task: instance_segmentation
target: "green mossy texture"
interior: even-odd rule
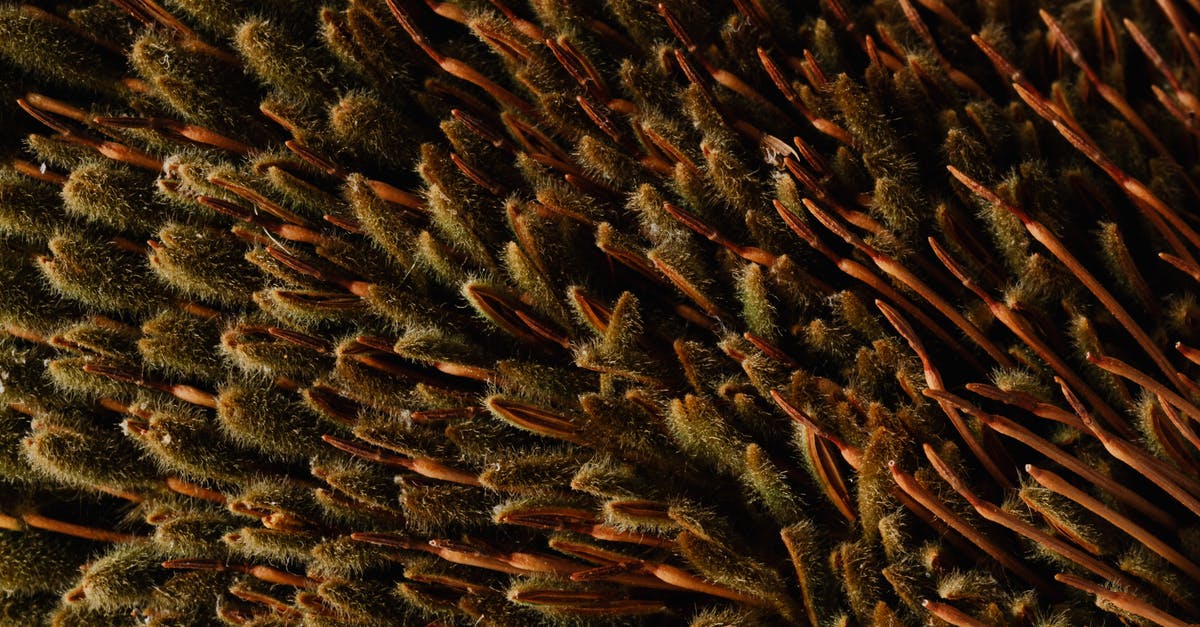
[[[1200,385],[1200,340],[1197,125],[1200,108],[1200,3],[1008,0],[458,1],[100,0],[0,2],[0,625],[925,625],[1184,625],[1200,621]]]

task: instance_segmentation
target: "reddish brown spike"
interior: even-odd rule
[[[1005,201],[989,189],[952,166],[946,166],[951,174],[975,193],[994,205],[1003,208],[1020,219],[1030,234],[1053,254],[1101,303],[1110,312],[1151,358],[1173,384],[1180,388],[1179,377],[1174,367],[1142,327],[1097,279],[1069,252],[1056,235],[1043,225],[1018,208]],[[1061,132],[1065,127],[1056,122],[1056,126]]]
[[[761,351],[768,357],[777,362],[791,369],[797,369],[800,363],[783,351],[780,347],[757,335],[751,332],[747,331],[743,333],[743,337]]]
[[[1176,3],[1172,0],[1156,0],[1156,4],[1167,17],[1176,33],[1179,42],[1186,52],[1196,70],[1200,72],[1200,47],[1190,35],[1190,26]]]
[[[246,186],[231,180],[218,176],[210,176],[207,181],[230,191],[239,196],[251,202],[257,207],[283,221],[300,226],[309,226],[309,222],[297,214],[285,208],[254,190]]]
[[[322,439],[333,447],[360,458],[386,465],[396,467],[401,467],[426,477],[466,485],[481,487],[482,485],[475,475],[452,468],[434,460],[426,458],[410,458],[381,451],[330,435],[323,435]]]
[[[856,471],[860,470],[862,463],[862,452],[859,448],[849,444],[837,435],[832,433],[815,423],[812,418],[786,401],[778,391],[772,389],[771,397],[780,408],[791,418],[825,439],[838,448],[845,461]]]
[[[992,504],[977,497],[937,454],[931,447],[925,444],[925,453],[936,471],[957,492],[971,504],[981,516],[1049,549],[1084,568],[1119,585],[1132,589],[1139,588],[1133,581],[1117,570],[1056,537],[1051,535]]]
[[[536,112],[531,105],[461,60],[443,55],[436,50],[422,32],[416,27],[407,8],[402,6],[395,0],[387,0],[387,4],[393,15],[413,41],[445,72],[455,77],[475,85],[486,92],[501,103],[512,107],[528,115],[536,117]]]
[[[1156,432],[1154,437],[1160,440],[1170,458],[1180,467],[1190,467],[1194,471],[1198,470],[1196,464],[1184,450],[1179,438],[1191,444],[1194,449],[1200,451],[1200,439],[1187,421],[1179,413],[1176,409],[1161,396],[1156,396],[1159,406],[1152,411],[1152,427]],[[1175,431],[1167,430],[1159,418],[1160,415],[1165,417],[1167,422]]]
[[[167,488],[174,492],[195,498],[216,503],[223,505],[227,503],[226,497],[220,492],[203,487],[183,480],[175,477],[169,477],[164,481]]]
[[[949,403],[939,401],[939,405],[971,452],[994,480],[1001,486],[1010,489],[1014,487],[1013,481],[1001,468],[971,430],[956,407]],[[909,323],[895,309],[877,299],[875,303],[888,321],[907,342],[912,350],[916,353],[922,363],[927,386],[934,390],[944,390],[942,377],[924,346]]]
[[[632,146],[628,139],[623,136],[602,107],[593,104],[585,97],[581,95],[576,97],[576,101],[587,116],[602,132],[616,143],[627,150],[632,151]]]
[[[1056,41],[1066,52],[1093,85],[1102,98],[1111,106],[1161,155],[1174,163],[1174,159],[1169,150],[1135,110],[1117,90],[1106,84],[1085,60],[1082,53],[1071,38],[1061,28],[1051,15],[1043,9],[1039,12],[1043,20],[1055,35]],[[1200,193],[1193,185],[1193,192]]]
[[[274,614],[275,613],[285,618],[296,620],[302,619],[302,614],[299,610],[284,602],[259,590],[252,589],[243,582],[238,582],[229,587],[229,593],[233,596],[248,602],[261,604],[270,608]]]
[[[31,178],[55,185],[62,185],[67,182],[69,176],[48,169],[45,164],[38,166],[26,161],[18,159],[13,159],[10,163],[11,167],[16,171]]]
[[[995,300],[969,278],[961,267],[936,241],[930,238],[930,243],[935,255],[965,286],[983,300],[995,317],[1026,344],[1058,374],[1083,393],[1090,403],[1094,405],[1108,424],[1127,437],[1133,436],[1134,432],[1124,419],[1097,393],[1040,337],[1032,324],[1022,315],[1006,304]],[[981,385],[981,390],[972,390],[1005,403],[1013,403],[1040,416],[1079,428],[1081,424],[1071,413],[1031,398],[1020,398],[992,387],[979,384],[968,384],[968,389],[972,385]]]
[[[1101,473],[1064,451],[1056,445],[1016,422],[1005,417],[984,412],[977,407],[954,395],[944,391],[926,390],[925,395],[952,403],[975,416],[989,428],[1001,434],[1019,441],[1075,474],[1113,495],[1117,500],[1149,517],[1159,524],[1173,529],[1178,526],[1175,520],[1161,508],[1152,503],[1140,494],[1108,476]],[[1081,421],[1078,428],[1085,429]]]
[[[206,128],[169,119],[161,118],[115,117],[96,117],[91,120],[100,126],[124,129],[143,129],[152,130],[171,138],[213,147],[240,155],[248,155],[256,151],[252,147]]]
[[[819,486],[839,512],[852,525],[859,518],[846,482],[839,468],[828,447],[830,443],[813,431],[805,431],[804,438],[808,455],[812,462],[812,466],[817,473]]]
[[[289,140],[285,142],[285,146],[296,155],[326,174],[342,179],[347,178],[348,174],[338,165],[297,140]]]
[[[569,339],[565,333],[540,320],[520,303],[497,291],[482,285],[472,284],[464,290],[479,309],[506,331],[517,337],[534,344],[549,343],[565,348],[569,347]]]
[[[639,562],[632,561],[630,562],[621,562],[616,564],[601,566],[572,573],[570,577],[571,581],[599,581],[609,579],[616,575],[626,574],[640,570],[641,566]]]
[[[1101,169],[1121,187],[1124,193],[1165,238],[1179,256],[1195,264],[1195,259],[1168,224],[1176,230],[1194,247],[1200,248],[1200,234],[1184,220],[1175,210],[1168,206],[1143,183],[1131,177],[1122,170],[1096,146],[1095,142],[1077,129],[1068,126],[1057,120],[1051,122],[1058,132]]]
[[[815,88],[819,90],[825,90],[828,86],[829,80],[816,58],[808,48],[803,51],[804,59],[803,68],[808,82]]]
[[[1125,28],[1150,62],[1167,80],[1176,94],[1185,94],[1189,93],[1155,47],[1134,22],[1126,18],[1122,21]]]
[[[754,262],[769,268],[776,260],[776,256],[759,248],[739,245],[725,237],[714,228],[708,225],[688,212],[666,201],[663,209],[686,227],[700,235],[728,249],[748,261]]]
[[[901,490],[931,512],[1002,566],[1036,587],[1045,589],[1045,582],[1019,559],[971,525],[947,506],[933,493],[922,485],[910,474],[900,469],[895,461],[889,461],[888,466],[894,481]]]
[[[924,599],[921,604],[931,615],[955,627],[987,627],[988,623],[980,621],[961,611],[947,604]]]
[[[1083,405],[1064,382],[1057,380],[1064,395],[1080,417],[1085,425],[1111,455],[1144,476],[1196,515],[1200,515],[1200,501],[1193,495],[1200,494],[1200,483],[1161,462],[1129,442],[1110,434],[1092,420]]]
[[[506,190],[497,183],[489,178],[484,172],[464,160],[455,153],[451,152],[450,157],[452,161],[466,177],[476,184],[489,192],[494,196],[501,197],[505,195]]]
[[[981,372],[987,369],[951,335],[909,300],[861,264],[851,259],[839,255],[821,241],[814,232],[777,200],[773,200],[773,204],[778,214],[790,228],[813,248],[835,264],[845,274],[869,286],[889,301],[897,305],[961,357],[964,363]]]
[[[693,173],[699,175],[700,171],[697,165],[691,160],[689,156],[680,149],[672,144],[652,128],[643,126],[641,129],[642,133],[649,139],[652,145],[675,163],[681,163]]]
[[[510,62],[523,65],[528,64],[537,58],[534,54],[520,39],[501,29],[495,28],[493,24],[483,21],[470,21],[468,25],[478,37],[487,43],[495,50],[506,57]]]
[[[690,83],[697,86],[707,101],[715,106],[719,103],[714,94],[711,87],[703,77],[693,63],[691,59],[685,51],[676,49],[674,52],[674,60]]]
[[[513,148],[507,139],[485,123],[473,115],[459,108],[452,108],[451,115],[469,129],[481,138],[497,148],[511,152]]]
[[[1027,464],[1024,469],[1039,485],[1071,500],[1107,521],[1115,527],[1135,539],[1178,568],[1196,582],[1200,582],[1200,567],[1144,528],[1118,513],[1052,472]]]
[[[716,303],[705,294],[697,289],[693,285],[685,276],[652,251],[646,256],[661,275],[667,278],[677,289],[700,307],[705,313],[716,319],[724,321],[734,320],[732,316],[727,313]]]
[[[1188,132],[1194,135],[1200,135],[1200,125],[1197,121],[1197,115],[1200,110],[1200,102],[1193,102],[1190,98],[1185,99],[1176,94],[1176,98],[1180,98],[1179,102],[1174,99],[1156,85],[1151,85],[1151,91],[1172,117],[1176,118]],[[1185,105],[1188,110],[1184,112]]]
[[[686,31],[670,9],[664,3],[657,3],[655,9],[659,15],[663,18],[668,27],[675,36],[684,46],[688,52],[693,52],[698,49],[694,41]]]
[[[534,432],[551,437],[578,443],[585,444],[582,438],[582,428],[574,422],[567,418],[541,408],[521,402],[493,397],[487,401],[488,408],[501,415],[514,424]]]
[[[262,565],[229,564],[216,560],[194,559],[176,559],[163,562],[162,567],[170,569],[195,570],[228,571],[241,572],[270,583],[299,588],[315,587],[319,580],[298,575],[273,567]]]
[[[1091,363],[1106,371],[1126,379],[1163,398],[1186,413],[1194,420],[1200,422],[1200,408],[1179,394],[1169,389],[1164,385],[1141,371],[1118,359],[1107,356],[1099,356],[1088,353],[1087,360]]]
[[[561,35],[556,42],[558,47],[570,57],[576,66],[582,69],[588,80],[588,87],[593,91],[595,96],[602,102],[610,101],[611,94],[603,76],[587,56],[581,53],[566,35]]]
[[[802,101],[790,82],[783,74],[781,70],[767,51],[760,47],[757,51],[760,61],[771,80],[796,111],[811,122],[813,121],[813,113]]]
[[[1179,619],[1154,606],[1137,596],[1126,592],[1114,591],[1077,576],[1061,573],[1055,575],[1055,580],[1096,596],[1096,606],[1107,609],[1109,604],[1124,611],[1144,618],[1157,625],[1164,627],[1190,627],[1189,623]]]
[[[556,506],[524,507],[518,510],[508,509],[495,517],[498,522],[542,529],[565,530],[590,536],[600,540],[663,548],[673,548],[676,544],[671,540],[655,536],[621,529],[599,522],[592,511]]]
[[[1159,252],[1158,257],[1169,264],[1187,275],[1195,281],[1200,282],[1200,265],[1168,253]]]
[[[479,414],[483,410],[474,406],[469,407],[451,408],[435,410],[421,410],[412,412],[411,417],[415,422],[426,423],[432,423],[441,422],[458,419],[469,419]]]
[[[119,366],[104,365],[99,363],[88,363],[83,366],[84,372],[95,374],[108,378],[167,393],[185,402],[211,409],[217,408],[216,394],[189,385],[169,383],[145,379],[137,373]]]
[[[322,216],[323,220],[349,233],[356,235],[366,235],[367,233],[361,223],[354,219],[348,217],[326,214]]]
[[[954,27],[961,32],[968,35],[974,31],[942,0],[917,0],[921,5]]]
[[[302,260],[280,248],[272,245],[265,245],[266,251],[273,258],[296,272],[331,284],[338,285],[350,293],[361,298],[368,295],[371,284],[349,275],[341,269],[322,268]]]
[[[568,54],[565,49],[554,40],[546,37],[543,42],[566,72],[586,91],[590,94],[597,95],[598,89],[595,84],[595,78],[587,73],[587,71],[578,64],[578,59]]]
[[[832,232],[868,256],[877,267],[919,295],[956,326],[998,363],[1003,368],[1012,368],[1012,363],[1008,356],[985,335],[978,327],[964,316],[949,302],[941,296],[915,274],[891,257],[873,248],[810,200],[804,198],[802,202],[812,215]]]
[[[952,82],[962,89],[971,93],[974,97],[984,99],[988,97],[987,92],[980,87],[971,77],[956,69],[944,55],[941,51],[933,35],[910,0],[899,0],[902,11],[910,25],[918,36],[933,53],[938,62],[946,72]]]

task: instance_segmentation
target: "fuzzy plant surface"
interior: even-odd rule
[[[643,625],[981,626],[1186,625],[1200,623],[1200,0],[711,0],[324,0],[0,0],[0,625],[444,626]]]

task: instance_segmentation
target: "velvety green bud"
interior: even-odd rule
[[[549,278],[533,263],[516,242],[509,242],[504,248],[504,262],[507,273],[524,298],[534,306],[538,313],[561,327],[566,327],[568,318],[567,312],[559,298],[554,287]]]
[[[265,152],[254,165],[254,172],[263,176],[272,189],[285,200],[289,209],[293,210],[307,218],[315,220],[326,214],[339,214],[345,205],[338,196],[299,176],[294,173],[305,170],[303,164],[293,155],[289,153],[280,154]]]
[[[106,161],[88,163],[73,169],[62,188],[63,205],[67,211],[82,218],[100,223],[113,228],[149,233],[171,216],[171,210],[154,193],[153,177],[131,168]]]
[[[74,353],[117,361],[133,361],[137,353],[134,343],[138,336],[137,330],[115,321],[101,318],[94,319],[64,328],[50,338],[51,344]]]
[[[168,297],[151,272],[144,254],[118,247],[110,240],[96,234],[74,231],[57,233],[48,243],[52,255],[40,258],[39,265],[52,286],[65,297],[104,311],[142,311],[163,304]]]
[[[32,616],[50,616],[59,601],[54,594],[46,593],[36,593],[34,594],[10,594],[0,597],[0,624],[4,627],[20,627]]]
[[[319,464],[314,463],[311,473],[336,490],[369,507],[383,510],[394,509],[398,511],[396,500],[399,491],[396,487],[394,479],[395,472],[381,465],[357,460],[340,460]]]
[[[314,379],[322,372],[326,371],[332,362],[332,346],[322,338],[281,328],[258,326],[251,320],[244,320],[225,332],[221,338],[221,348],[232,363],[248,374],[270,378],[282,376],[306,380]]]
[[[372,241],[382,248],[400,267],[411,267],[413,258],[415,230],[407,214],[379,198],[369,186],[366,178],[358,174],[353,174],[347,180],[343,192],[353,213],[359,224],[371,237]]]
[[[738,293],[742,306],[742,317],[752,333],[768,341],[774,340],[779,332],[776,310],[765,271],[758,264],[748,263],[739,274]]]
[[[241,77],[241,72],[231,72],[228,60],[217,57],[210,51],[187,47],[181,42],[158,31],[148,31],[132,47],[130,61],[141,77],[154,87],[154,94],[184,120],[228,134],[237,139],[247,139],[263,133],[263,126],[251,112],[250,90]]]
[[[360,91],[345,94],[328,110],[329,127],[333,140],[356,156],[376,162],[387,168],[408,168],[417,153],[413,142],[397,142],[395,138],[418,136],[422,129],[415,128],[387,101],[372,93]]]
[[[494,236],[499,234],[493,225],[485,217],[490,213],[477,210],[479,205],[485,206],[495,203],[482,198],[478,187],[466,177],[452,161],[449,154],[429,143],[422,147],[422,159],[419,169],[429,186],[426,196],[432,222],[438,235],[457,252],[464,255],[475,265],[481,269],[492,271],[496,269],[490,250],[495,245]]]
[[[151,461],[113,425],[96,424],[84,416],[62,418],[45,414],[36,419],[28,437],[24,442],[26,458],[30,466],[64,483],[86,488],[102,486],[112,489],[120,488],[133,489],[153,486],[161,482],[161,476]],[[104,459],[107,463],[97,464],[96,459]]]
[[[163,583],[155,587],[149,604],[156,616],[164,622],[175,621],[181,623],[211,621],[213,609],[224,595],[228,594],[231,578],[228,573],[208,571],[185,571],[174,574]]]
[[[231,440],[244,446],[257,448],[270,457],[297,461],[322,450],[327,446],[321,440],[322,431],[315,416],[308,411],[294,394],[285,394],[276,389],[235,384],[222,388],[217,398],[217,418],[223,430]]]
[[[402,488],[400,502],[412,528],[426,533],[445,534],[451,529],[471,528],[490,525],[491,510],[494,499],[486,490],[469,486],[442,483],[434,485],[409,485]]]
[[[317,589],[317,593],[324,602],[335,611],[337,615],[358,625],[383,627],[390,624],[395,624],[395,620],[402,617],[405,612],[401,609],[398,616],[397,608],[399,600],[388,583],[359,580],[331,579],[321,583]]]
[[[803,503],[790,485],[786,476],[758,445],[752,444],[746,447],[746,481],[770,514],[781,526],[796,522],[802,518]]]
[[[39,165],[43,163],[47,164],[48,170],[57,169],[65,171],[86,165],[95,161],[95,151],[86,146],[71,142],[59,136],[47,136],[31,133],[25,137],[25,146],[31,152],[33,157],[30,161]]]
[[[307,559],[313,546],[321,539],[316,533],[284,529],[272,529],[253,527],[246,527],[225,534],[223,539],[230,552],[244,559],[277,562],[293,562]]]
[[[380,547],[354,540],[348,536],[341,536],[337,538],[319,543],[312,548],[310,568],[315,571],[315,576],[334,576],[344,578],[360,578],[369,572],[386,568],[393,563],[387,551]]]
[[[131,381],[123,379],[116,379],[97,373],[94,368],[116,369],[123,372],[128,372],[128,363],[101,359],[92,356],[64,357],[49,361],[45,371],[60,391],[79,397],[92,399],[107,398],[126,400],[136,397],[141,391],[137,385]]]
[[[631,293],[625,291],[613,307],[607,327],[602,338],[593,343],[580,346],[576,351],[576,364],[586,369],[619,376],[640,383],[655,381],[663,369],[636,344],[642,333],[642,319],[637,298]]]
[[[745,462],[743,451],[746,444],[739,433],[730,426],[711,399],[689,395],[682,399],[676,399],[671,402],[668,423],[673,437],[683,451],[724,473],[738,475],[744,470]]]
[[[130,619],[129,612],[126,608],[108,609],[93,608],[85,604],[60,604],[57,610],[51,615],[50,626],[55,627],[128,627]]]
[[[0,172],[0,232],[3,236],[35,241],[43,241],[52,236],[57,229],[65,226],[62,212],[59,201],[52,186],[32,179],[4,167]]]
[[[40,592],[58,592],[78,576],[78,566],[86,556],[87,543],[65,538],[59,535],[35,530],[18,531],[0,530],[0,589],[8,595],[28,594]]]
[[[4,296],[0,301],[0,322],[42,333],[50,334],[65,319],[71,319],[76,315],[72,307],[54,293],[38,273],[36,262],[30,257],[24,256],[25,248],[13,240],[0,239],[0,247],[5,247],[6,251],[0,254],[0,284],[6,286]]]
[[[99,559],[91,563],[82,576],[80,587],[83,597],[88,606],[99,609],[110,609],[134,606],[147,602],[157,585],[161,584],[170,574],[162,565],[164,557],[154,544],[116,546]]]
[[[232,511],[256,518],[273,514],[279,514],[284,520],[299,523],[319,519],[319,511],[310,486],[291,481],[282,480],[276,477],[256,477],[241,484],[241,489],[229,497],[228,506]]]
[[[250,451],[234,445],[221,432],[215,421],[199,411],[180,408],[164,408],[153,412],[145,423],[127,423],[131,432],[165,467],[197,477],[229,481],[234,481],[261,471],[266,465]]]
[[[181,224],[170,224],[159,230],[149,263],[165,281],[183,293],[213,302],[234,303],[245,302],[257,285],[255,274],[245,260],[240,242],[227,231]]]
[[[325,27],[324,31],[328,48],[347,68],[378,88],[394,97],[411,98],[417,89],[410,76],[413,70],[409,61],[418,52],[383,4],[375,2],[354,2],[341,14],[328,9],[321,14]]]
[[[167,309],[145,322],[142,327],[142,336],[136,343],[142,358],[149,364],[160,368],[169,373],[187,377],[196,377],[215,382],[223,378],[224,363],[217,348],[220,342],[220,319],[175,309]]]
[[[174,511],[153,517],[152,522],[155,526],[153,538],[155,545],[159,547],[163,554],[178,559],[224,559],[227,555],[227,550],[222,541],[222,537],[233,530],[237,524],[230,513],[208,510],[194,510],[192,511]]]
[[[569,485],[572,477],[582,461],[579,452],[567,449],[555,452],[520,454],[509,457],[498,456],[485,467],[479,477],[484,486],[497,491],[513,493],[536,493],[560,490]]]
[[[694,566],[709,579],[758,598],[773,605],[785,618],[795,615],[799,610],[786,592],[786,583],[777,571],[737,552],[733,548],[705,540],[688,532],[679,534],[680,549]]]
[[[116,83],[121,74],[122,65],[120,57],[71,29],[70,23],[31,5],[11,5],[0,8],[0,54],[26,71],[52,80],[64,86],[87,89],[103,92],[114,92],[117,88]]]
[[[297,290],[276,288],[257,291],[252,296],[256,305],[266,313],[280,321],[301,328],[309,328],[336,322],[361,322],[368,309],[367,302],[356,296],[342,292],[335,292],[316,290]]]

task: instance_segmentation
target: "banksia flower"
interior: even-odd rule
[[[939,0],[822,1],[802,10],[774,0],[560,2],[341,0],[329,3],[119,0],[0,4],[0,464],[0,623],[19,625],[540,625],[567,624],[814,625],[1185,625],[1200,622],[1200,225],[1198,4]]]

